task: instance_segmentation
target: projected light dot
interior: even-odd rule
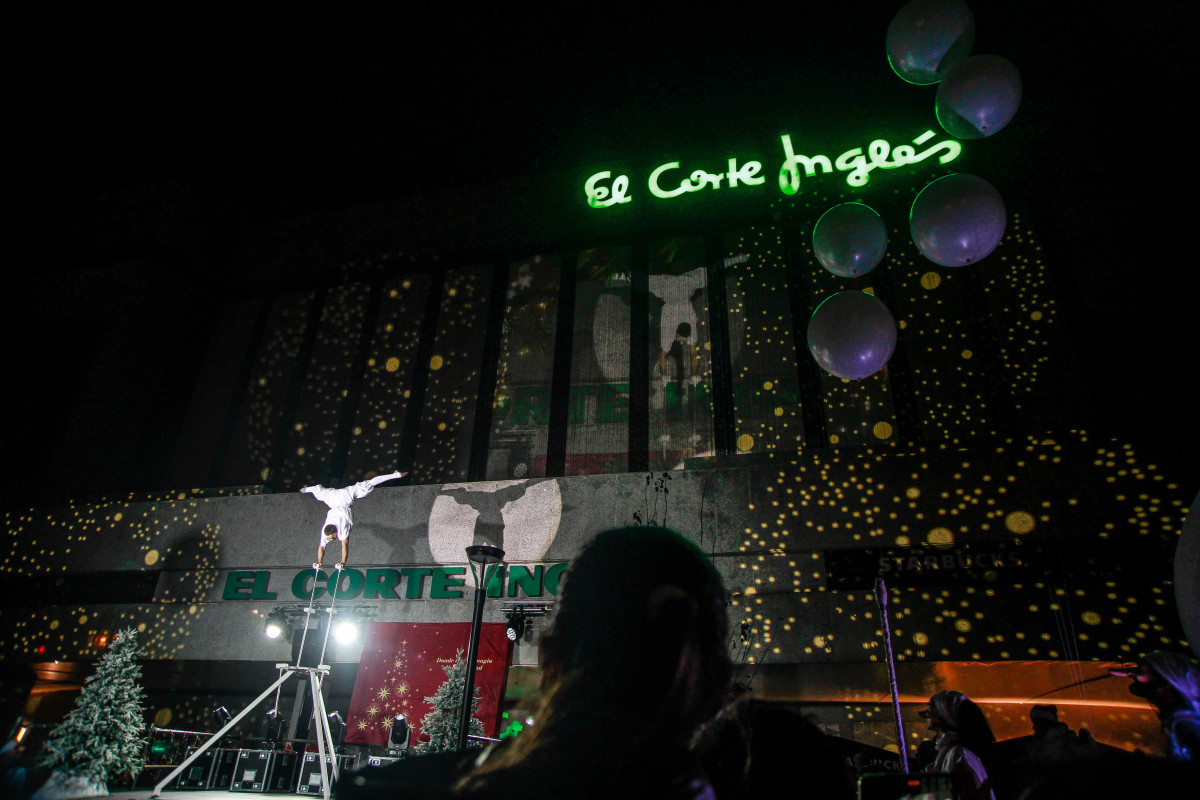
[[[944,527],[938,527],[929,531],[927,538],[927,542],[932,545],[941,546],[948,546],[953,545],[955,541],[955,537],[952,531]]]
[[[443,358],[439,355],[436,355],[431,358],[430,363],[430,370],[438,370],[442,368],[444,364]]]
[[[385,365],[386,372],[395,372],[399,369],[400,363],[399,359],[393,356],[388,359]]]
[[[144,563],[149,566],[155,564],[159,559],[159,551],[151,549],[153,550],[148,551],[144,557]]]
[[[893,434],[894,430],[891,424],[885,421],[880,421],[875,424],[872,429],[873,435],[877,438],[883,440],[889,439]]]
[[[49,627],[52,630],[56,630],[61,623],[57,619],[50,622]]]
[[[737,445],[738,449],[744,452],[752,449],[754,445],[754,438],[748,434],[743,434],[737,438]]]
[[[1015,534],[1026,534],[1033,530],[1035,523],[1034,518],[1029,513],[1022,511],[1016,511],[1008,514],[1005,518],[1005,527],[1011,532]]]
[[[1094,611],[1086,611],[1082,613],[1081,618],[1084,623],[1090,625],[1099,625],[1102,621],[1100,615]]]
[[[963,632],[969,632],[971,629],[971,624],[968,620],[964,619],[956,620],[955,625],[956,630]]]
[[[913,641],[918,645],[923,646],[929,643],[929,639],[928,635],[922,632],[918,632],[913,635]]]

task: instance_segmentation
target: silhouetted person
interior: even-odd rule
[[[697,731],[725,705],[733,673],[727,650],[727,596],[719,573],[699,548],[673,531],[655,527],[629,527],[599,533],[573,561],[565,577],[551,628],[541,638],[541,693],[533,724],[518,736],[482,753],[421,756],[378,770],[364,770],[339,786],[339,798],[474,798],[663,798],[667,800],[700,800],[714,795],[693,745]]]
[[[780,704],[754,699],[745,699],[734,705],[713,727],[703,758],[704,767],[719,800],[759,800],[765,798],[797,797],[818,800],[852,800],[856,795],[854,770],[846,765],[843,756],[826,735],[807,717]]]

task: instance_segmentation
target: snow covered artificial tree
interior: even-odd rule
[[[136,662],[138,652],[135,629],[128,628],[116,633],[93,674],[87,679],[73,709],[51,733],[39,758],[39,763],[50,768],[52,776],[34,796],[34,800],[50,800],[107,795],[107,781],[117,774],[128,774],[135,778],[144,765],[144,692],[140,685],[141,671]]]
[[[462,650],[458,650],[453,664],[443,668],[448,677],[434,696],[425,698],[432,706],[432,710],[422,718],[420,736],[429,740],[420,744],[414,750],[420,754],[434,753],[455,750],[458,744],[459,718],[464,691],[467,665]],[[473,694],[468,734],[484,736],[483,723],[473,715],[477,713],[480,700],[478,686]],[[468,748],[478,748],[482,746],[478,740],[468,740]]]

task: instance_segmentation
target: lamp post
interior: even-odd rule
[[[504,550],[491,545],[473,545],[465,548],[475,583],[474,606],[469,644],[466,660],[466,672],[463,698],[460,710],[457,750],[462,753],[467,746],[470,716],[473,698],[475,671],[482,620],[482,615],[488,584],[504,557]],[[477,574],[476,569],[477,564],[479,569]]]

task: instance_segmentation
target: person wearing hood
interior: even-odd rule
[[[947,690],[939,692],[931,697],[927,708],[918,714],[927,721],[929,731],[935,734],[936,758],[926,771],[936,773],[949,773],[955,777],[964,800],[996,800],[991,780],[980,756],[995,744],[995,736],[982,710],[961,692]]]

